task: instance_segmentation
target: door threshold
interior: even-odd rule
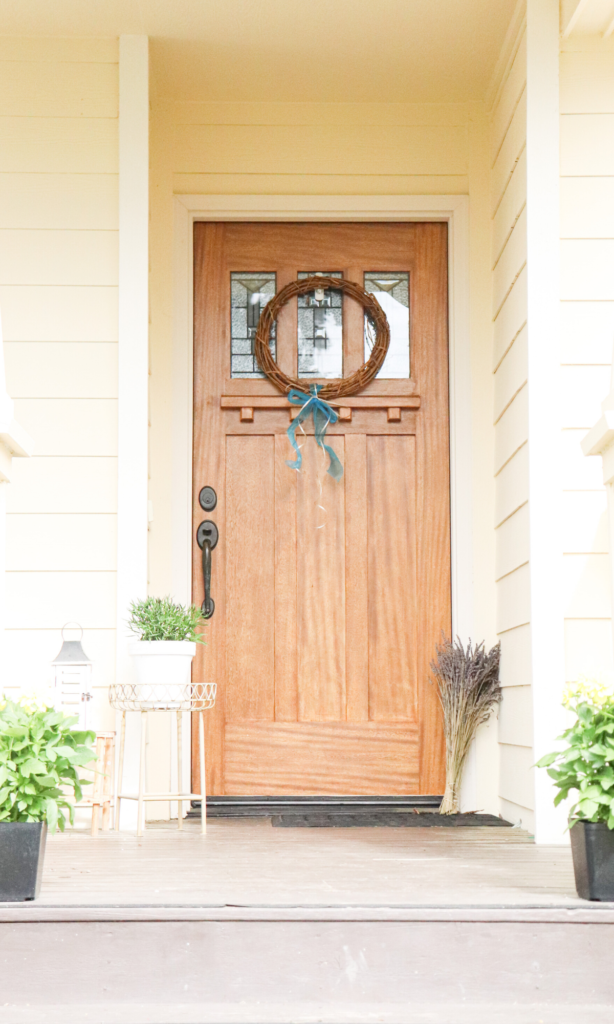
[[[354,815],[376,811],[396,811],[418,809],[435,811],[440,807],[442,795],[374,796],[268,796],[207,796],[207,816],[211,818],[216,817],[268,817],[273,815],[310,814],[337,814],[350,813]],[[201,809],[200,801],[192,801],[187,818],[200,818]]]

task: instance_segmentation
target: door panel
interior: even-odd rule
[[[443,740],[437,695],[429,680],[429,664],[442,631],[450,631],[450,580],[446,226],[441,224],[199,224],[195,226],[194,475],[194,534],[204,515],[198,504],[199,489],[207,483],[217,490],[218,504],[212,516],[221,535],[213,556],[212,592],[217,605],[207,631],[207,647],[198,652],[193,678],[218,682],[218,701],[206,724],[208,792],[216,794],[372,794],[437,793],[443,791]],[[294,455],[286,434],[291,419],[287,400],[249,364],[250,336],[260,307],[248,308],[314,267],[325,267],[343,276],[382,291],[382,302],[399,305],[397,331],[405,331],[409,303],[411,378],[375,379],[360,395],[342,400],[339,421],[329,428],[329,438],[345,469],[339,484],[325,472],[327,461],[314,442],[312,425],[296,433],[304,460],[300,474],[285,465]],[[303,344],[331,345],[343,319],[343,371],[350,374],[362,362],[365,342],[363,310],[346,297],[335,316],[290,302],[279,314],[275,339],[278,363],[289,374],[297,373],[299,319]],[[194,602],[202,602],[201,558],[194,545]],[[198,755],[198,734],[193,735],[193,754]]]

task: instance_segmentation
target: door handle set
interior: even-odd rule
[[[212,552],[219,540],[219,533],[216,524],[210,520],[204,520],[198,527],[196,535],[197,542],[202,551],[202,565],[204,589],[204,598],[201,608],[204,619],[211,619],[215,609],[215,603],[211,595],[211,578]],[[201,489],[199,496],[199,502],[204,511],[212,511],[217,503],[217,497],[213,488],[206,486]]]

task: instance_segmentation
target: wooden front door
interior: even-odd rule
[[[428,668],[442,631],[450,633],[449,439],[448,406],[447,226],[439,223],[397,224],[208,223],[195,225],[193,534],[206,518],[218,526],[219,541],[212,554],[212,595],[216,607],[207,630],[207,645],[195,662],[194,679],[218,683],[217,708],[207,715],[207,788],[209,794],[435,794],[443,792],[444,768],[441,716]],[[345,471],[340,483],[332,479],[309,426],[298,436],[304,462],[300,474],[285,464],[295,456],[286,434],[291,419],[287,401],[259,371],[253,357],[253,338],[260,311],[274,292],[300,276],[318,273],[342,275],[375,292],[389,320],[392,334],[390,352],[379,376],[357,397],[340,400],[340,419],[327,433]],[[271,345],[280,368],[311,383],[352,373],[368,355],[369,333],[359,304],[334,292],[315,292],[282,308]],[[203,601],[201,552],[194,542],[193,601]],[[209,513],[199,507],[199,494],[204,485],[215,489],[218,505]],[[192,745],[197,766],[198,736]]]

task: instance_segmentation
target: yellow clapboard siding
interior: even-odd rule
[[[611,49],[605,49],[601,52],[562,52],[560,56],[560,110],[562,114],[575,113],[614,113],[614,65]]]
[[[564,553],[607,553],[609,549],[608,534],[607,499],[605,488],[600,491],[567,491],[563,493],[561,503],[561,524],[563,549]]]
[[[600,553],[592,554],[565,554],[563,558],[563,610],[565,618],[609,618],[612,612],[609,555]]]
[[[521,213],[493,271],[493,315],[497,314],[526,262],[527,256],[527,222],[526,207]]]
[[[528,355],[527,348],[528,334],[526,325],[517,337],[501,362],[495,374],[495,391],[494,414],[496,422],[521,388],[527,382],[528,366]]]
[[[535,758],[532,745],[525,747],[506,744],[500,744],[500,770],[499,793],[501,797],[523,807],[532,809],[534,805],[534,768]]]
[[[525,443],[504,466],[497,476],[496,485],[495,525],[499,524],[512,514],[528,500],[528,448]]]
[[[516,109],[511,123],[491,172],[491,210],[494,217],[508,185],[515,167],[526,145],[526,104],[522,101]]]
[[[515,168],[493,221],[492,232],[492,265],[497,262],[522,211],[526,204],[526,150],[524,150]]]
[[[610,675],[614,670],[614,664],[612,652],[612,627],[609,619],[566,619],[565,624],[565,674],[567,680],[574,680],[581,676],[597,676]]]
[[[561,302],[560,332],[561,336],[561,362],[572,364],[595,363],[605,364],[611,361],[614,338],[614,302],[578,302]]]
[[[6,528],[7,554],[6,568],[10,571],[108,571],[116,569],[117,539],[117,516],[112,514],[34,514],[8,515]]]
[[[0,66],[0,115],[31,117],[89,117],[112,118],[118,116],[118,68],[116,64],[90,62],[58,63],[23,61],[1,61]]]
[[[530,545],[529,527],[528,504],[525,503],[512,515],[505,520],[496,530],[496,559],[495,580],[500,579],[529,561]]]
[[[561,486],[567,490],[600,490],[603,486],[601,459],[596,457],[585,457],[581,447],[581,442],[586,435],[586,429],[566,429],[561,431],[560,442]]]
[[[24,230],[2,229],[0,233],[0,280],[3,284],[26,285],[37,284],[114,286],[118,281],[118,233],[114,231]]]
[[[83,628],[111,629],[115,627],[116,579],[114,572],[6,572],[7,629],[15,629],[26,625],[31,629],[60,629],[68,621],[78,621]]]
[[[464,126],[468,119],[468,105],[463,103],[440,103],[426,104],[369,102],[357,103],[348,102],[330,103],[308,102],[234,102],[212,101],[166,101],[163,105],[174,124],[181,125],[265,125],[304,126],[336,125],[343,127],[351,125],[370,126]]]
[[[561,417],[563,428],[591,428],[601,415],[601,403],[609,393],[611,368],[609,364],[604,366],[586,365],[566,365],[561,367],[560,378]]]
[[[525,624],[511,629],[502,633],[500,637],[501,649],[501,685],[505,688],[520,685],[529,685],[531,681],[531,633],[529,624]]]
[[[97,229],[116,230],[118,226],[118,176],[114,174],[56,174],[0,173],[0,228],[57,229]]]
[[[530,576],[529,565],[522,565],[498,581],[496,585],[497,627],[498,633],[526,624],[530,621]]]
[[[48,174],[57,173],[118,173],[118,123],[116,119],[107,118],[1,116],[0,121],[0,172],[20,172]]]
[[[564,239],[561,243],[561,298],[565,300],[587,299],[593,301],[614,301],[614,240],[608,239]]]
[[[28,286],[16,286],[0,285],[0,303],[5,341],[116,341],[118,334],[118,291],[116,287]]]
[[[516,396],[499,421],[497,427],[495,438],[495,470],[500,470],[528,438],[528,391],[526,385]]]
[[[186,173],[230,173],[245,172],[267,174],[297,173],[344,174],[465,174],[467,170],[467,136],[465,127],[402,127],[374,126],[367,132],[359,126],[212,126],[191,126],[177,126],[175,133],[175,171]]]
[[[15,414],[17,419],[34,440],[35,453],[40,456],[77,455],[114,456],[117,451],[117,401],[109,399],[17,399],[15,403]]]
[[[23,342],[4,342],[7,388],[13,398],[117,398],[117,368],[118,348],[117,343]]]
[[[493,337],[494,343],[493,347],[494,367],[498,366],[508,348],[523,327],[527,320],[527,272],[525,267],[518,277],[497,314],[494,324]]]
[[[609,114],[573,114],[560,116],[560,167],[562,175],[591,176],[614,175],[614,113]]]
[[[491,165],[495,162],[511,123],[514,112],[523,95],[526,85],[526,32],[524,32],[519,44],[513,63],[502,90],[492,117],[491,128]]]
[[[11,514],[26,513],[82,513],[86,518],[93,513],[115,513],[117,509],[117,459],[113,457],[42,457],[35,455],[32,459],[13,459],[11,485],[7,490],[7,512]]]
[[[62,62],[110,63],[117,63],[119,59],[119,38],[65,38],[44,36],[39,38],[31,37],[0,37],[0,61],[20,61],[53,63]]]
[[[562,177],[560,181],[560,233],[562,238],[614,238],[614,176],[608,177]]]
[[[505,687],[499,714],[499,741],[504,744],[533,747],[533,714],[532,689],[530,685]]]
[[[193,174],[175,173],[173,177],[173,194],[191,194],[214,195],[218,194],[299,195],[349,195],[356,194],[379,195],[404,195],[469,194],[469,178],[465,175],[390,175],[274,174]]]

